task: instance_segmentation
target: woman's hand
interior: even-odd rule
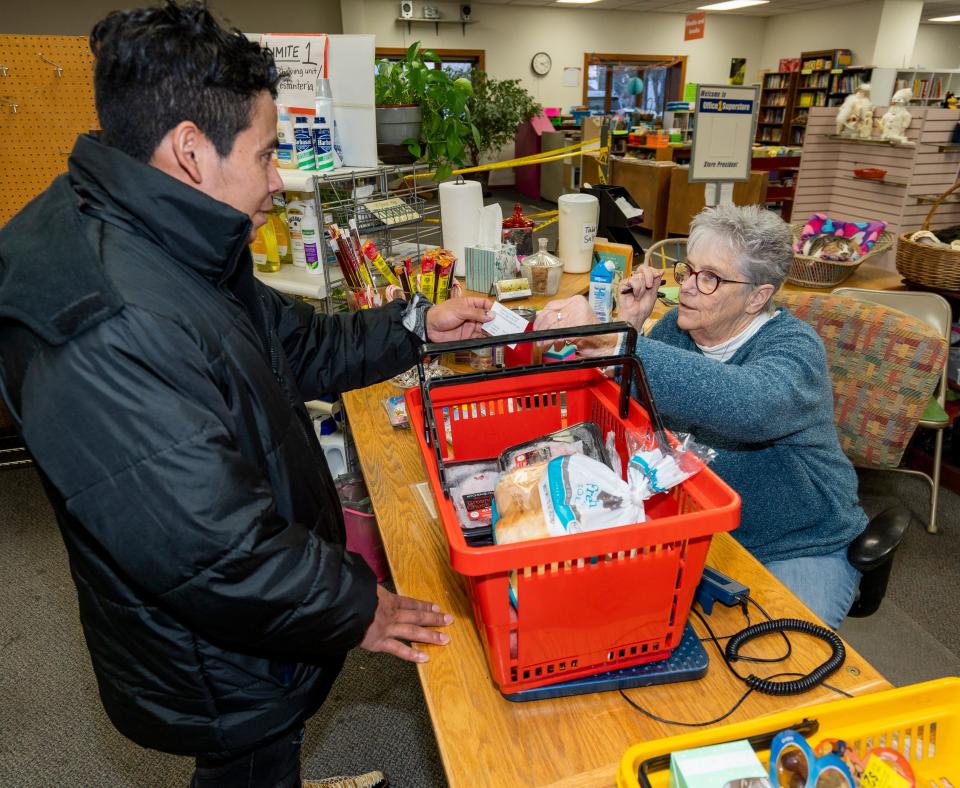
[[[619,318],[631,324],[639,332],[656,305],[658,289],[663,279],[664,271],[647,266],[641,266],[635,269],[632,277],[621,282],[618,294]]]
[[[564,299],[555,300],[547,303],[534,321],[534,331],[599,324],[599,320],[586,299],[579,295]],[[571,342],[576,346],[580,355],[586,357],[596,357],[610,355],[616,352],[619,340],[617,334],[608,334],[577,338],[571,338]],[[564,344],[561,342],[548,343],[543,344]]]

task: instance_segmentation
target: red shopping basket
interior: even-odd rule
[[[623,323],[538,333],[534,340],[628,331],[628,343],[625,355],[545,366],[535,365],[425,381],[422,356],[531,339],[531,334],[422,346],[420,388],[406,392],[408,412],[417,435],[449,547],[452,568],[465,576],[477,626],[486,651],[493,678],[504,695],[666,658],[680,641],[713,533],[735,529],[739,523],[740,497],[708,468],[678,486],[645,502],[648,521],[619,528],[499,546],[471,547],[466,542],[447,488],[444,465],[448,462],[493,459],[505,448],[584,421],[595,421],[605,437],[612,429],[624,470],[627,466],[626,431],[665,436],[642,367],[633,354],[637,333]],[[621,383],[606,378],[597,367],[621,365]],[[636,381],[646,409],[629,396],[632,379]],[[507,588],[515,572],[517,607],[512,606]]]

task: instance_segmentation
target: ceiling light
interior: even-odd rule
[[[726,0],[726,1],[698,7],[699,10],[722,11],[738,9],[758,5],[767,4],[771,0]]]
[[[948,16],[932,18],[925,21],[932,22],[956,22],[960,21],[960,15],[951,15],[953,16]]]
[[[557,3],[566,4],[591,4],[596,3],[601,1],[599,0],[556,0]]]

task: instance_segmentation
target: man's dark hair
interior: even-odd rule
[[[247,39],[239,30],[222,28],[203,2],[178,3],[168,0],[162,6],[125,11],[115,11],[96,24],[90,35],[90,45],[96,59],[94,77],[96,107],[101,125],[103,142],[147,163],[165,135],[181,121],[192,120],[212,142],[221,158],[230,155],[237,134],[250,126],[254,101],[261,91],[267,90],[275,97],[279,77],[272,53]]]

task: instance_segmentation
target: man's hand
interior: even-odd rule
[[[598,324],[599,320],[587,300],[582,296],[578,295],[565,299],[549,301],[535,319],[534,330],[544,330]],[[599,357],[615,353],[618,346],[618,334],[607,334],[578,338],[571,338],[571,342],[576,346],[579,354],[585,357]],[[563,342],[553,343],[544,344],[563,344]]]
[[[450,299],[438,305],[429,308],[426,313],[426,330],[428,341],[438,343],[474,338],[486,336],[480,331],[483,324],[494,318],[488,312],[492,307],[492,302],[488,299],[480,297],[459,297]]]
[[[653,311],[657,301],[657,292],[663,278],[664,271],[647,266],[640,266],[634,270],[633,277],[620,283],[618,296],[619,318],[633,325],[637,331],[641,332],[643,324]]]
[[[385,652],[410,662],[426,662],[429,658],[428,654],[407,644],[403,641],[444,645],[449,642],[449,636],[430,628],[449,625],[453,622],[453,616],[441,612],[438,605],[394,594],[378,585],[378,602],[373,621],[368,628],[360,647],[370,652]]]

